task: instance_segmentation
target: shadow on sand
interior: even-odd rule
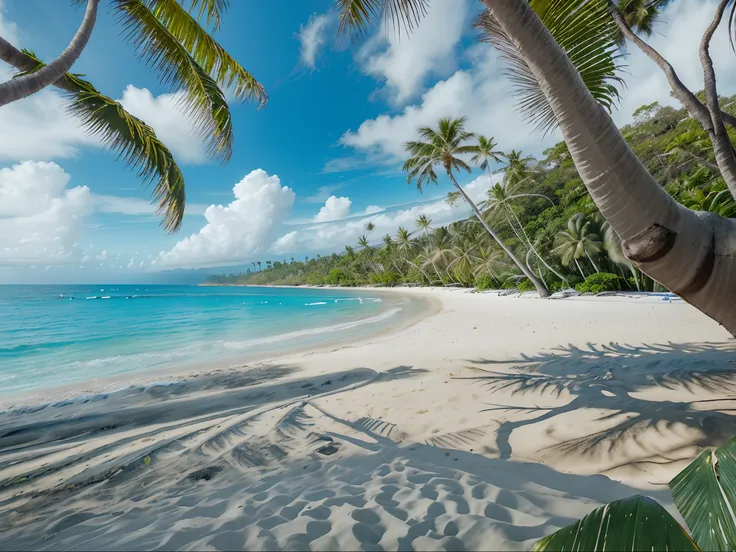
[[[514,361],[498,361],[483,359],[471,361],[474,369],[482,371],[481,375],[464,378],[472,380],[494,392],[506,391],[514,395],[528,397],[528,406],[491,403],[483,412],[490,412],[513,418],[517,415],[525,419],[501,419],[497,433],[497,447],[502,459],[512,456],[511,436],[513,431],[582,409],[601,409],[607,412],[594,420],[607,427],[599,432],[564,441],[553,446],[553,450],[561,454],[587,455],[605,449],[609,452],[629,441],[637,441],[648,431],[665,432],[677,426],[697,430],[699,437],[690,444],[702,447],[721,445],[736,434],[736,345],[733,341],[724,343],[675,344],[632,346],[615,343],[599,346],[589,343],[586,348],[561,346],[548,353],[523,357]],[[544,394],[568,401],[558,406],[538,407],[533,402]]]

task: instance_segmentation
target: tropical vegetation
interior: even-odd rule
[[[163,84],[181,94],[185,111],[207,145],[207,152],[212,159],[227,163],[232,154],[233,134],[231,115],[224,89],[239,101],[254,100],[264,107],[268,99],[264,87],[234,59],[212,36],[219,27],[229,4],[227,0],[110,0],[110,7],[122,25],[125,37],[135,48],[140,59],[153,68]],[[86,46],[96,22],[100,0],[76,0],[76,4],[86,4],[82,23],[69,45],[56,59],[46,64],[30,49],[20,50],[0,36],[0,59],[19,71],[13,78],[0,84],[0,106],[19,100],[50,86],[60,89],[69,100],[71,110],[80,120],[88,132],[96,136],[134,170],[146,185],[154,183],[152,198],[157,203],[163,226],[170,232],[179,230],[184,212],[186,197],[184,177],[172,153],[145,122],[127,112],[122,105],[99,91],[89,82],[69,71]]]
[[[716,75],[710,50],[713,35],[726,18],[731,28],[736,20],[736,4],[731,0],[718,1],[711,22],[703,33],[698,52],[704,78],[701,98],[685,86],[670,63],[644,39],[665,0],[481,0],[485,8],[475,23],[483,32],[487,41],[500,52],[519,96],[519,109],[543,131],[558,127],[587,190],[608,224],[622,240],[622,253],[644,272],[673,291],[736,335],[736,312],[731,307],[736,295],[736,257],[733,253],[736,229],[733,221],[713,212],[703,213],[685,207],[668,194],[632,150],[608,113],[618,97],[620,48],[625,44],[638,48],[664,72],[673,95],[705,134],[714,163],[731,195],[736,197],[736,155],[732,133],[736,126],[736,118],[724,110],[719,100]],[[340,22],[337,32],[354,37],[367,29],[374,17],[392,20],[411,30],[424,17],[429,0],[337,0]]]
[[[534,548],[536,552],[566,550],[676,550],[680,551],[717,550],[736,550],[736,521],[733,514],[736,509],[736,437],[717,449],[704,451],[669,483],[675,505],[690,530],[690,535],[667,510],[651,498],[639,495],[616,501],[596,509],[579,521],[561,529],[539,541]]]
[[[433,225],[431,218],[421,214],[411,228],[400,227],[394,235],[373,236],[374,224],[369,222],[365,234],[339,252],[303,260],[274,259],[269,268],[258,270],[258,263],[244,273],[211,277],[209,283],[317,285],[455,285],[485,289],[498,288],[536,289],[525,273],[498,244],[502,242],[522,265],[552,292],[571,287],[589,293],[617,290],[666,291],[664,287],[646,275],[624,256],[619,238],[602,216],[578,172],[565,142],[561,142],[544,152],[544,157],[538,160],[517,151],[503,152],[494,145],[500,168],[490,175],[492,183],[485,199],[477,204],[485,224],[492,228],[497,238],[492,237],[478,221],[476,216],[444,226]],[[713,165],[713,154],[707,147],[705,133],[684,109],[652,104],[637,109],[634,122],[620,129],[628,144],[671,197],[685,206],[697,205],[700,210],[727,214],[736,210],[736,202],[728,192],[720,173]],[[473,149],[481,140],[480,136],[465,140],[469,165],[488,175],[488,167],[481,167],[483,156],[473,159]],[[720,100],[727,113],[736,113],[735,96]],[[673,144],[686,144],[690,153],[680,152]],[[447,200],[454,203],[459,197],[452,195]]]

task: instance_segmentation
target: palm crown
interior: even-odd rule
[[[198,133],[206,141],[209,158],[226,163],[232,155],[233,133],[231,115],[223,89],[227,89],[239,101],[254,100],[264,107],[268,98],[263,86],[249,73],[210,35],[219,28],[230,0],[190,0],[185,4],[179,0],[109,0],[111,8],[124,28],[124,36],[135,48],[138,56],[154,69],[162,83],[171,89],[182,92],[184,108]],[[157,137],[152,128],[126,111],[121,104],[102,94],[90,83],[71,73],[67,73],[53,84],[64,91],[72,102],[71,111],[79,117],[89,133],[96,135],[128,165],[134,169],[145,184],[155,183],[153,197],[163,218],[162,224],[169,231],[176,231],[181,224],[186,200],[184,178],[171,152]],[[3,39],[0,50],[0,58],[19,69],[21,75],[31,75],[46,66],[31,50],[19,51]]]

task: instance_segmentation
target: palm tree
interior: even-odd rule
[[[476,165],[482,170],[487,170],[492,187],[493,183],[492,172],[490,168],[490,161],[500,162],[504,156],[504,153],[499,150],[496,150],[497,145],[493,137],[488,138],[481,134],[477,136],[477,150],[470,160],[471,164]]]
[[[583,278],[587,276],[584,272],[578,260],[584,256],[591,262],[595,272],[601,272],[592,257],[600,252],[603,243],[598,235],[590,231],[590,222],[586,221],[584,213],[578,213],[570,218],[566,230],[558,232],[555,239],[556,246],[552,251],[559,255],[564,266],[568,266],[571,261],[574,261]]]
[[[365,227],[366,229],[369,233],[373,231],[375,229],[375,225],[371,222],[368,222]]]
[[[529,165],[533,158],[528,156],[524,157],[521,151],[513,150],[510,153],[506,154],[507,164],[502,181],[508,186],[513,186],[528,180],[531,175],[531,170]]]
[[[256,262],[252,262],[253,267],[254,271],[256,268]]]
[[[455,178],[454,171],[461,169],[471,172],[471,168],[458,156],[477,153],[476,146],[464,144],[475,136],[464,129],[465,117],[457,119],[444,118],[440,120],[437,130],[427,127],[420,128],[419,133],[423,140],[405,143],[405,148],[411,156],[402,169],[408,173],[407,182],[415,180],[420,191],[424,185],[430,182],[438,182],[434,167],[439,165],[443,168],[453,184],[465,200],[488,233],[508,255],[535,287],[541,297],[549,297],[549,290],[528,269],[501,240],[484,219],[479,209],[467,195]]]
[[[356,256],[354,248],[350,246],[345,246],[345,252],[348,258],[348,259],[353,260]]]
[[[258,264],[259,271],[262,271],[261,267],[262,263],[261,261],[257,261],[257,266]]]
[[[125,36],[135,48],[140,58],[153,68],[165,86],[184,93],[183,107],[206,143],[209,157],[226,163],[232,155],[233,128],[229,106],[221,87],[226,89],[239,101],[256,100],[262,108],[269,99],[262,85],[249,73],[210,35],[219,28],[229,2],[221,0],[191,0],[185,3],[178,0],[110,0],[111,8],[125,27]],[[182,221],[186,199],[184,178],[171,152],[157,137],[153,129],[126,111],[121,104],[102,94],[90,82],[68,72],[84,48],[95,24],[99,0],[88,0],[82,25],[67,48],[57,59],[47,65],[30,50],[19,50],[0,36],[0,59],[20,71],[16,77],[0,85],[0,106],[52,85],[64,91],[70,102],[70,108],[90,133],[97,136],[129,166],[138,173],[144,184],[155,183],[153,198],[157,203],[163,226],[170,232],[178,230]]]
[[[736,310],[731,307],[736,299],[736,260],[730,244],[736,240],[736,225],[718,215],[701,216],[676,203],[639,161],[608,114],[617,97],[617,45],[621,32],[665,72],[673,94],[708,133],[713,145],[716,162],[730,191],[736,198],[736,157],[724,126],[736,127],[736,118],[719,109],[716,80],[709,49],[713,33],[722,21],[727,2],[721,0],[701,42],[700,57],[705,76],[705,103],[684,85],[669,62],[636,35],[612,0],[606,3],[563,0],[551,4],[542,0],[481,0],[486,8],[475,24],[487,31],[487,40],[498,49],[513,74],[522,112],[544,130],[559,127],[578,172],[596,205],[622,240],[622,246],[627,258],[648,274],[736,335]],[[368,28],[373,17],[386,16],[404,24],[410,31],[426,13],[427,0],[409,0],[399,3],[371,0],[339,1],[338,35],[358,36]]]
[[[421,214],[415,222],[420,230],[423,230],[428,242],[431,241],[429,230],[430,230],[431,224],[432,221],[425,214]],[[441,281],[443,285],[446,283],[442,277],[436,265],[432,263],[433,268],[439,280]]]

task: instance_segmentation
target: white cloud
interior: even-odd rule
[[[97,256],[96,258],[99,260],[104,260],[107,258],[108,254],[107,250],[102,250]],[[101,265],[103,264],[102,262]]]
[[[689,0],[674,0],[664,11],[660,22],[656,27],[653,36],[645,40],[673,65],[683,83],[695,92],[703,89],[703,73],[699,58],[699,43],[706,28],[711,22],[718,4],[718,0],[703,0],[696,2]],[[628,86],[622,90],[622,102],[613,117],[617,124],[626,124],[633,120],[632,114],[638,107],[657,101],[663,105],[682,106],[670,94],[670,88],[662,71],[634,45],[629,43],[627,47],[628,55],[623,62],[626,67],[623,76]],[[715,33],[710,48],[716,73],[719,94],[729,96],[736,93],[736,67],[734,53],[729,42],[728,26],[724,21]]]
[[[316,59],[320,49],[326,44],[328,28],[334,19],[334,15],[329,14],[313,14],[305,25],[302,25],[298,34],[298,38],[301,44],[300,59],[301,63],[308,67],[313,69],[316,63]]]
[[[182,104],[184,97],[182,92],[171,94],[164,94],[154,97],[147,88],[139,89],[132,85],[128,85],[123,93],[123,97],[119,101],[129,112],[143,120],[153,128],[160,139],[174,154],[178,162],[195,164],[204,163],[207,159],[205,143],[196,131]]]
[[[235,198],[228,206],[210,205],[204,214],[207,223],[200,231],[179,241],[170,251],[161,253],[156,263],[156,267],[186,267],[227,265],[245,261],[250,256],[267,249],[285,218],[289,215],[296,195],[289,187],[282,186],[277,175],[269,176],[264,170],[258,169],[250,173],[234,186],[233,191]]]
[[[300,201],[307,203],[322,203],[331,195],[336,191],[342,188],[347,184],[343,183],[338,183],[340,184],[328,185],[322,186],[318,188],[316,192],[309,196],[305,197]]]
[[[365,209],[364,214],[368,215],[381,212],[384,210],[382,207],[375,205],[370,205]]]
[[[45,264],[62,264],[79,260],[81,252],[76,247],[84,229],[84,220],[91,212],[93,203],[89,189],[85,186],[67,188],[70,178],[64,170],[54,163],[26,161],[10,168],[0,168],[0,264],[8,266],[24,265],[42,260]]]
[[[346,218],[349,214],[352,201],[347,197],[342,197],[338,198],[333,195],[328,198],[325,203],[313,220],[316,222],[325,222],[339,220]]]
[[[126,266],[127,269],[131,269],[133,267],[135,260],[134,258],[131,258]]]
[[[442,76],[454,70],[456,63],[455,51],[464,31],[468,13],[468,0],[433,0],[430,4],[426,15],[412,34],[398,33],[392,28],[383,29],[363,46],[356,56],[364,72],[386,82],[386,92],[391,102],[400,106],[417,95],[422,89],[425,79],[430,76]]]
[[[277,239],[270,247],[270,252],[277,254],[292,252],[296,251],[298,247],[299,235],[299,231],[292,231]]]
[[[368,214],[339,221],[319,224],[308,224],[280,238],[272,247],[273,253],[293,253],[307,250],[312,251],[334,251],[342,249],[346,245],[355,244],[360,236],[366,234],[366,223],[371,222],[376,228],[369,234],[375,243],[387,233],[393,236],[400,225],[412,231],[416,229],[416,220],[423,214],[431,218],[435,227],[465,218],[471,213],[464,201],[459,201],[451,207],[443,197],[432,201],[426,201],[401,209],[386,209],[379,213]],[[473,201],[478,202],[484,199],[490,186],[490,178],[484,173],[463,187]]]
[[[457,71],[447,79],[438,82],[422,96],[420,101],[407,107],[397,114],[386,114],[363,122],[356,131],[349,130],[340,139],[341,144],[355,149],[374,163],[396,163],[405,158],[403,143],[415,138],[418,126],[434,126],[441,117],[466,116],[468,130],[495,137],[502,150],[519,149],[538,156],[543,150],[561,139],[559,131],[545,137],[537,133],[524,121],[516,108],[511,86],[503,73],[504,65],[494,50],[486,44],[476,44],[466,52],[471,62],[472,68]],[[663,13],[662,20],[650,42],[673,64],[684,82],[695,92],[703,88],[702,70],[698,57],[698,47],[703,31],[713,16],[717,0],[694,2],[687,0],[674,0]],[[657,101],[663,104],[680,106],[670,95],[670,89],[662,72],[633,45],[628,45],[629,56],[624,60],[626,87],[621,89],[622,103],[614,114],[614,120],[619,124],[630,122],[634,111],[641,105]],[[711,49],[721,95],[732,95],[736,90],[736,66],[728,40],[727,26],[723,24],[716,33]],[[327,163],[325,173],[348,169],[357,161],[351,158],[339,158]]]
[[[509,82],[501,73],[502,66],[497,53],[485,44],[476,46],[467,52],[473,62],[473,70],[459,70],[446,80],[440,81],[424,94],[419,103],[407,107],[401,112],[395,115],[384,114],[374,119],[364,121],[356,131],[348,131],[340,139],[341,144],[354,148],[366,155],[375,162],[393,164],[405,159],[404,143],[417,138],[417,129],[422,126],[435,126],[439,118],[466,116],[468,130],[495,137],[502,149],[509,150],[514,148],[538,153],[559,139],[557,134],[545,137],[533,133],[532,127],[526,124],[514,107],[515,100],[509,93]]]

